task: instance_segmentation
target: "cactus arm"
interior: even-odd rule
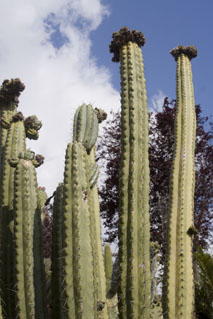
[[[83,144],[89,154],[97,139],[98,133],[98,121],[97,116],[92,107],[90,104],[86,105],[87,104],[82,104],[77,110],[74,117],[73,132],[73,141],[81,142]]]
[[[121,119],[121,129],[122,133],[121,142],[120,198],[119,207],[119,264],[120,268],[119,307],[119,312],[120,318],[137,318],[143,316],[143,318],[149,318],[150,314],[150,294],[151,290],[150,275],[150,259],[149,244],[150,240],[149,227],[149,209],[148,205],[149,195],[149,176],[148,153],[148,121],[147,102],[142,54],[139,46],[134,39],[134,32],[131,33],[127,28],[124,28],[113,34],[114,39],[111,44],[110,49],[115,54],[114,61],[120,60],[121,86],[122,90],[121,97],[121,104],[122,108]],[[144,36],[139,32],[137,37],[144,43]],[[120,55],[115,60],[118,49]]]
[[[170,205],[169,220],[167,261],[164,285],[168,288],[164,292],[164,296],[168,294],[164,300],[164,310],[166,314],[166,318],[193,318],[194,306],[194,295],[192,253],[192,236],[189,236],[187,232],[193,225],[194,203],[194,156],[195,144],[196,122],[194,97],[190,59],[196,56],[197,52],[195,48],[179,46],[171,52],[177,62],[177,71],[176,75],[177,83],[177,111],[175,129],[175,147],[172,171],[170,191]]]
[[[79,106],[75,112],[73,126],[73,141],[75,141],[82,142],[84,138],[86,125],[86,105],[84,104],[80,106]]]

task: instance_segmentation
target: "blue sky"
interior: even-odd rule
[[[213,70],[213,38],[211,34],[213,30],[213,1],[211,0],[151,0],[147,1],[135,0],[131,1],[125,0],[120,0],[108,1],[102,1],[110,8],[110,15],[104,19],[102,23],[96,31],[92,33],[91,37],[93,42],[92,53],[97,57],[98,63],[106,65],[110,70],[112,74],[112,82],[116,89],[120,90],[119,71],[119,66],[115,63],[111,63],[111,54],[109,53],[108,46],[111,40],[111,34],[125,25],[132,29],[136,29],[142,31],[146,38],[146,43],[143,48],[143,52],[145,68],[145,74],[147,82],[147,92],[149,99],[160,90],[171,98],[175,98],[175,76],[176,64],[173,58],[169,53],[170,50],[180,44],[185,45],[195,45],[198,50],[198,57],[192,61],[195,96],[196,103],[201,104],[204,114],[209,115],[213,113],[213,104],[212,100],[213,80],[212,76]]]
[[[149,108],[161,107],[165,96],[175,97],[175,84],[176,63],[168,51],[180,44],[187,45],[195,45],[198,50],[198,57],[192,61],[192,68],[194,77],[195,101],[203,107],[203,114],[209,116],[212,112],[212,100],[213,82],[211,74],[213,70],[212,63],[213,41],[212,33],[213,27],[213,0],[145,0],[47,0],[11,0],[1,2],[0,19],[0,84],[4,79],[20,77],[27,87],[20,97],[19,110],[26,116],[36,114],[43,124],[38,141],[27,142],[28,147],[45,156],[45,163],[37,170],[39,185],[46,187],[49,194],[54,191],[58,183],[62,181],[63,177],[65,148],[72,135],[72,121],[76,108],[83,103],[91,103],[96,107],[102,108],[107,112],[118,109],[120,105],[120,86],[119,63],[111,63],[112,56],[109,52],[109,45],[113,32],[126,25],[131,29],[136,29],[144,33],[147,41],[143,49]]]

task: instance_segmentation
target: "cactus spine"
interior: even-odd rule
[[[140,32],[134,31],[130,32],[128,28],[125,27],[119,31],[113,34],[113,40],[110,46],[110,51],[114,53],[113,61],[120,61],[121,86],[122,90],[121,97],[121,128],[122,132],[121,141],[120,186],[119,211],[119,265],[120,269],[119,304],[119,314],[120,318],[137,318],[141,317],[146,318],[150,318],[150,295],[151,291],[150,274],[150,240],[149,207],[148,203],[149,199],[149,174],[148,151],[148,122],[147,101],[142,54],[140,47],[145,44],[145,38]]]
[[[197,55],[197,50],[193,47],[186,47],[180,46],[171,51],[177,62],[177,71],[176,75],[177,83],[177,110],[175,128],[175,146],[170,188],[170,207],[168,231],[168,240],[167,261],[165,273],[164,292],[164,309],[165,317],[170,319],[193,318],[194,298],[192,252],[192,238],[195,230],[193,225],[194,203],[194,184],[195,180],[194,171],[194,154],[195,144],[196,122],[194,96],[192,78],[191,65],[190,60]]]

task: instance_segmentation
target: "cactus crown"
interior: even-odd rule
[[[103,122],[107,117],[107,114],[104,110],[96,108],[95,107],[94,111],[97,117],[98,121],[99,124]]]
[[[27,117],[24,122],[25,128],[28,129],[32,129],[39,130],[42,126],[42,122],[39,120],[38,120],[37,116],[33,115],[28,117]]]
[[[175,59],[176,62],[178,58],[181,54],[182,54],[186,55],[189,59],[190,60],[196,57],[197,55],[197,51],[196,47],[192,46],[189,46],[185,47],[181,45],[178,46],[170,51],[170,53]]]
[[[133,42],[137,44],[138,44],[139,47],[144,46],[146,40],[145,39],[144,35],[140,32],[135,30],[131,31],[126,27],[124,27],[119,30],[121,31],[114,32],[112,36],[113,40],[111,42],[109,46],[110,50],[110,52],[114,54],[113,58],[112,59],[113,62],[119,62],[120,58],[119,56],[120,50],[123,46],[129,42]]]
[[[25,89],[25,85],[19,80],[21,79],[15,78],[17,79],[5,80],[4,80],[1,87],[0,88],[0,105],[1,103],[1,102],[6,103],[14,102],[16,104],[20,103],[19,102],[18,98],[21,92]]]
[[[24,117],[22,113],[20,112],[16,113],[12,118],[13,123],[14,122],[23,121],[24,119]]]

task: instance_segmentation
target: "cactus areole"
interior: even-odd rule
[[[110,52],[114,53],[113,61],[120,62],[121,88],[121,129],[122,133],[121,138],[121,155],[119,185],[120,190],[119,207],[119,259],[120,279],[118,296],[119,304],[119,318],[150,318],[150,258],[149,254],[150,238],[149,207],[148,203],[149,197],[149,174],[148,151],[148,123],[147,100],[142,53],[140,46],[144,46],[145,40],[143,34],[135,30],[131,32],[128,28],[124,27],[118,32],[113,33],[113,40],[110,45]]]
[[[198,55],[195,46],[187,47],[179,46],[171,51],[171,53],[177,62],[177,71],[176,75],[177,85],[176,91],[177,95],[177,110],[175,128],[175,141],[173,165],[171,174],[170,195],[170,206],[168,228],[167,256],[166,260],[164,290],[164,308],[165,318],[171,319],[175,318],[179,319],[183,318],[192,319],[194,314],[194,284],[192,256],[192,241],[193,235],[191,230],[194,229],[193,223],[194,209],[194,186],[195,180],[194,161],[196,121],[194,95],[193,88],[191,66],[190,60]]]

